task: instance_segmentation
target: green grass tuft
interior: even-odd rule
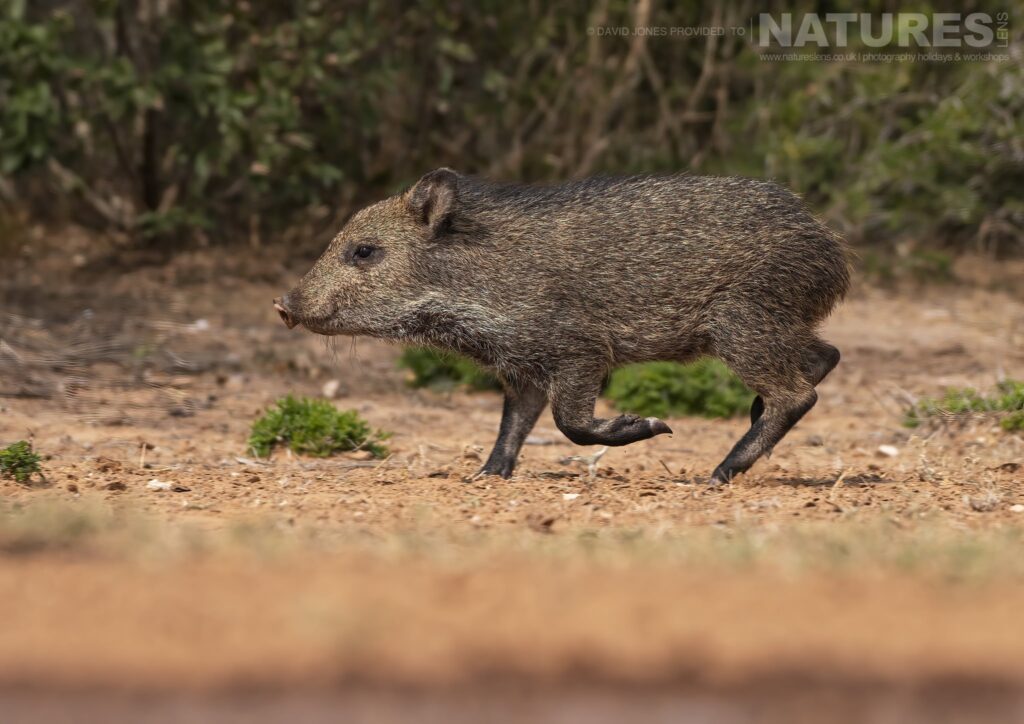
[[[409,347],[404,350],[398,361],[399,367],[411,370],[410,386],[417,388],[429,388],[437,390],[450,390],[460,386],[477,391],[501,389],[501,385],[495,376],[468,359],[451,353],[437,351],[426,347]]]
[[[693,415],[712,418],[726,418],[746,413],[749,409],[754,396],[726,366],[717,360],[703,359],[686,366],[670,362],[657,362],[627,366],[613,372],[604,394],[619,410],[645,416],[667,417],[685,415]]]
[[[19,483],[28,483],[33,474],[42,474],[39,464],[41,457],[33,451],[31,443],[23,440],[14,443],[0,451],[0,476],[11,477]]]
[[[941,398],[923,398],[906,410],[904,421],[905,426],[913,428],[932,418],[961,416],[973,413],[992,413],[999,414],[1001,418],[1000,424],[1003,429],[1009,431],[1024,430],[1024,382],[1006,380],[999,382],[993,395],[985,396],[970,388],[948,388]]]
[[[367,449],[375,457],[382,458],[388,454],[387,448],[379,443],[391,435],[380,431],[372,432],[368,423],[354,410],[340,411],[328,401],[308,398],[296,398],[290,395],[277,401],[276,405],[253,423],[249,445],[255,455],[267,458],[275,446],[287,447],[297,454],[325,457],[342,452]]]

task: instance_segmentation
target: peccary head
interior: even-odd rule
[[[451,240],[459,176],[451,169],[443,168],[427,173],[407,192],[372,205],[356,213],[331,242],[326,250],[293,290],[273,303],[289,329],[301,325],[314,332],[325,335],[358,334],[395,338],[408,323],[409,314],[438,292],[438,282],[445,278],[443,249]]]

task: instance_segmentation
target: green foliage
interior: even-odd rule
[[[997,384],[994,394],[985,396],[970,388],[949,388],[941,398],[923,398],[906,410],[904,424],[908,427],[918,427],[925,419],[962,416],[973,413],[999,413],[1001,427],[1008,431],[1024,430],[1024,382],[1005,380]]]
[[[954,267],[954,258],[949,252],[936,249],[902,249],[895,252],[867,250],[859,257],[861,271],[873,282],[885,285],[900,280],[912,279],[922,283],[947,283],[955,280]]]
[[[910,252],[906,257],[906,265],[913,276],[921,282],[948,282],[953,280],[953,259],[951,255],[943,251],[931,249],[921,249]]]
[[[0,451],[0,476],[9,477],[20,483],[28,483],[32,474],[42,474],[39,464],[41,457],[33,451],[32,444],[23,440],[14,443]]]
[[[751,174],[773,176],[802,193],[808,201],[856,239],[871,241],[879,238],[925,246],[972,247],[991,251],[1024,250],[1024,207],[1015,191],[1024,181],[1024,67],[1010,59],[1004,62],[792,63],[760,63],[751,73],[760,77],[764,91],[752,112],[742,112],[732,117],[733,134],[748,133],[751,140],[718,165],[723,168],[745,166]]]
[[[727,418],[748,412],[754,396],[720,361],[703,359],[686,366],[669,362],[658,362],[628,366],[615,371],[612,375],[604,394],[620,410],[646,416],[666,417],[684,415]]]
[[[82,222],[125,230],[141,238],[174,236],[189,231],[222,237],[296,225],[331,226],[357,205],[407,185],[425,170],[443,164],[514,179],[562,179],[594,172],[690,171],[771,176],[803,194],[810,204],[851,237],[895,250],[897,243],[1006,251],[1024,249],[1024,75],[1020,62],[771,62],[748,37],[648,39],[637,64],[632,37],[587,34],[588,27],[633,27],[639,6],[619,0],[605,4],[600,14],[584,3],[452,3],[442,0],[403,4],[186,2],[170,0],[144,12],[131,3],[61,1],[14,4],[0,16],[0,175],[51,221],[53,183],[64,190],[59,210]],[[649,27],[748,26],[749,15],[707,3],[663,3],[643,23]],[[772,0],[757,12],[792,12],[791,3]],[[802,12],[831,12],[831,3],[802,3]],[[991,11],[979,0],[967,0],[960,12]],[[1020,44],[1022,28],[1010,22],[1009,49]],[[707,42],[718,43],[714,65],[705,61]],[[888,6],[871,1],[862,9],[877,14]],[[941,10],[927,1],[914,7],[919,13]]]
[[[482,369],[470,360],[454,354],[423,347],[410,347],[405,349],[399,359],[398,365],[411,371],[409,383],[412,387],[421,388],[426,387],[443,390],[449,390],[455,387],[463,386],[472,390],[496,390],[501,388],[500,383],[492,374]]]
[[[748,411],[754,395],[722,364],[715,360],[706,359],[687,366],[666,362],[658,362],[628,366],[614,371],[603,394],[623,411],[652,416],[697,415],[707,417],[731,417]],[[398,364],[411,372],[410,385],[418,388],[451,389],[460,385],[475,390],[501,389],[495,377],[466,358],[422,347],[410,347],[403,352]]]
[[[391,435],[380,431],[371,432],[370,426],[355,410],[339,411],[329,401],[309,398],[297,398],[290,395],[277,401],[276,405],[253,423],[248,445],[257,456],[268,457],[275,446],[284,446],[296,453],[320,457],[326,457],[336,453],[357,450],[367,450],[375,457],[382,458],[388,454],[388,449],[379,442]]]

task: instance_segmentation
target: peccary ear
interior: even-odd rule
[[[449,168],[439,168],[424,175],[406,194],[406,204],[417,220],[428,227],[434,236],[442,233],[449,223],[453,214],[457,193],[458,174]]]

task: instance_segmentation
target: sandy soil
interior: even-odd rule
[[[78,710],[100,720],[145,720],[135,694],[157,697],[165,720],[185,720],[198,710],[217,720],[254,720],[251,692],[278,692],[259,712],[313,719],[340,706],[356,720],[476,718],[481,707],[499,707],[511,721],[545,712],[558,721],[619,721],[616,711],[739,722],[768,707],[786,721],[813,720],[824,705],[839,720],[967,721],[983,711],[1024,714],[1024,565],[1023,557],[1024,441],[983,417],[908,430],[900,424],[908,401],[953,385],[988,389],[1002,376],[1024,378],[1024,303],[1009,292],[954,285],[894,292],[860,287],[827,325],[824,335],[843,351],[843,363],[819,389],[820,403],[767,459],[729,487],[706,488],[705,478],[745,428],[743,420],[672,419],[674,435],[608,451],[593,471],[563,458],[593,452],[570,445],[544,413],[513,480],[470,479],[496,434],[501,399],[495,394],[417,392],[404,387],[394,348],[364,340],[330,346],[280,325],[268,301],[288,285],[288,270],[223,254],[194,253],[168,264],[113,267],[103,262],[40,255],[0,287],[0,443],[30,436],[46,459],[46,485],[0,484],[6,507],[0,532],[0,697],[26,720],[52,720],[47,691],[75,692]],[[244,445],[252,418],[283,393],[317,394],[334,379],[338,406],[357,408],[374,426],[393,431],[389,460],[251,458]],[[151,480],[171,483],[172,491],[150,490]]]

